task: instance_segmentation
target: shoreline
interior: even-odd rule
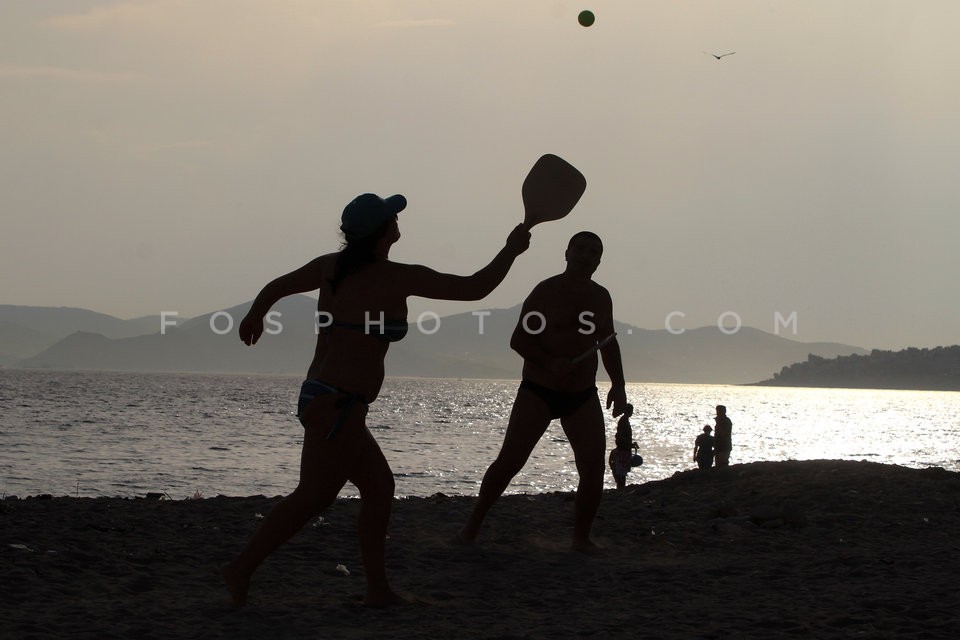
[[[414,605],[371,611],[359,605],[365,587],[356,534],[357,498],[341,498],[268,559],[254,578],[247,608],[233,609],[219,577],[219,566],[235,554],[277,499],[259,496],[172,500],[66,497],[9,499],[0,502],[0,578],[5,594],[0,601],[0,622],[10,638],[111,637],[171,638],[192,637],[230,638],[295,637],[354,638],[562,638],[580,636],[681,638],[698,637],[953,637],[960,603],[954,579],[960,572],[960,473],[866,462],[819,460],[738,464],[724,470],[680,472],[669,478],[605,491],[593,532],[602,551],[590,556],[569,552],[573,495],[568,492],[504,495],[492,509],[476,546],[464,548],[450,544],[476,498],[444,495],[395,499],[386,561],[395,589],[416,598]]]

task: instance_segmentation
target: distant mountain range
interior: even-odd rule
[[[250,307],[249,302],[228,309],[188,319],[167,316],[168,325],[162,328],[160,315],[125,320],[83,309],[0,305],[0,366],[28,368],[107,370],[303,374],[311,358],[315,341],[314,319],[315,301],[307,296],[292,296],[275,305],[283,329],[273,335],[265,335],[255,347],[245,347],[236,335],[237,324]],[[825,359],[867,353],[863,348],[834,343],[802,343],[746,326],[730,335],[713,326],[687,330],[679,335],[668,331],[643,329],[615,321],[627,379],[633,382],[658,382],[744,384],[766,380],[786,366],[807,360],[810,355]],[[520,313],[520,305],[506,309],[487,309],[482,318],[471,312],[436,318],[424,319],[422,331],[415,324],[403,341],[392,345],[386,361],[388,376],[518,379],[522,361],[509,347],[509,339]]]
[[[69,334],[79,331],[97,333],[109,338],[127,338],[151,333],[159,328],[158,319],[151,316],[126,320],[84,309],[64,307],[47,307],[0,305],[0,365],[8,366],[20,359],[35,355],[58,342]]]

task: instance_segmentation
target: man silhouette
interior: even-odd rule
[[[602,241],[595,233],[583,231],[570,238],[565,254],[565,271],[538,284],[524,302],[519,320],[511,339],[511,346],[524,360],[521,383],[517,393],[501,450],[485,474],[474,510],[459,535],[459,541],[470,544],[475,540],[488,511],[520,470],[552,420],[559,419],[572,448],[580,478],[574,506],[573,548],[582,552],[594,548],[589,534],[601,499],[605,469],[605,422],[596,387],[597,349],[611,382],[606,404],[615,418],[623,413],[627,405],[620,350],[615,336],[601,345],[599,339],[614,335],[612,301],[609,292],[590,278],[599,266],[603,248]]]
[[[715,463],[718,468],[723,468],[729,466],[729,459],[732,448],[732,423],[726,414],[726,407],[723,405],[716,405],[716,411],[714,435],[715,441]]]
[[[714,459],[714,453],[715,439],[711,434],[712,428],[708,425],[704,425],[703,431],[695,440],[695,444],[693,452],[693,459],[697,464],[699,469],[708,469],[712,466]]]

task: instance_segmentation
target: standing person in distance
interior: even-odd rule
[[[693,459],[701,470],[710,469],[714,460],[714,452],[715,440],[711,433],[712,429],[710,425],[704,425],[702,433],[696,437],[693,453]]]
[[[627,404],[624,413],[619,417],[615,438],[615,448],[611,450],[608,459],[608,464],[618,489],[624,489],[626,485],[626,477],[632,467],[641,465],[644,459],[638,454],[639,445],[633,440],[632,429],[629,419],[633,413],[633,405]]]
[[[724,468],[729,466],[729,460],[732,449],[732,422],[726,414],[726,407],[723,405],[716,405],[716,411],[714,435],[715,443],[715,463],[717,468]]]

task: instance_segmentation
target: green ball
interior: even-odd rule
[[[588,10],[584,10],[579,13],[578,17],[578,21],[581,26],[588,27],[592,25],[595,21],[595,17],[592,11]]]

